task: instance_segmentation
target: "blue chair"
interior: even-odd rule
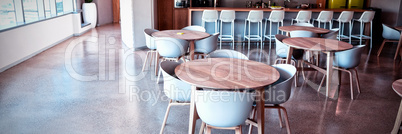
[[[272,66],[280,73],[280,77],[278,81],[277,81],[271,85],[266,87],[265,90],[265,108],[273,108],[278,109],[278,113],[280,121],[280,126],[282,129],[282,119],[281,110],[283,110],[285,117],[285,121],[287,129],[287,134],[291,134],[291,132],[287,114],[286,108],[285,108],[279,105],[285,103],[290,98],[291,94],[292,83],[296,73],[296,69],[294,66],[287,64],[277,64]],[[251,116],[254,120],[254,116],[257,109],[253,108],[253,112]],[[250,124],[249,130],[249,134],[251,133],[253,124]]]
[[[401,33],[397,30],[390,27],[384,24],[382,24],[383,26],[383,31],[382,35],[384,39],[384,42],[383,40],[382,44],[377,53],[377,57],[379,57],[386,42],[399,42]],[[397,48],[394,58],[395,61],[398,55],[399,50],[401,46],[397,46]],[[399,43],[398,45],[400,45]]]
[[[160,38],[155,38],[155,43],[157,47],[157,50],[162,59],[161,61],[166,61],[166,60],[179,62],[179,59],[182,59],[183,62],[187,62],[186,61],[184,58],[185,55],[188,49],[188,42],[184,40],[166,37],[158,37]],[[160,73],[161,75],[161,70],[159,70],[157,81],[157,83],[159,83]]]
[[[169,61],[163,61],[160,66],[162,71],[164,83],[164,92],[166,96],[170,99],[164,119],[161,129],[160,133],[162,134],[168,117],[171,106],[175,106],[180,105],[180,106],[185,105],[190,105],[191,95],[191,85],[187,83],[182,81],[179,79],[175,77],[175,69],[180,63]]]
[[[199,31],[202,32],[206,32],[206,29],[205,28],[201,26],[194,25],[192,26],[188,26],[181,29],[182,30]]]
[[[242,129],[241,125],[245,123],[246,120],[249,116],[252,109],[253,101],[254,101],[253,94],[254,93],[244,92],[214,91],[210,90],[206,91],[198,90],[196,93],[198,97],[196,99],[196,106],[197,112],[199,116],[203,123],[200,131],[202,132],[205,125],[206,125],[206,133],[209,134],[211,133],[211,128],[218,129],[235,129],[236,134],[241,134]]]
[[[147,51],[147,52],[145,60],[143,66],[142,71],[146,70],[145,69],[145,66],[148,60],[148,56],[150,55],[150,65],[151,67],[152,60],[155,54],[155,62],[157,62],[158,58],[156,48],[156,46],[154,42],[154,38],[150,35],[153,33],[158,31],[159,30],[151,29],[145,29],[144,32],[145,37],[146,41],[146,46],[151,50]],[[158,64],[155,64],[155,76],[157,72],[157,67],[156,65]]]
[[[353,101],[353,75],[351,71],[349,70],[354,70],[354,71],[356,75],[356,80],[358,91],[359,94],[360,92],[360,88],[358,74],[357,70],[355,69],[360,63],[361,55],[365,45],[357,45],[359,46],[355,46],[351,49],[345,51],[335,52],[334,56],[333,67],[335,69],[349,73],[350,78],[350,82],[351,98]],[[326,77],[325,74],[318,89],[319,91]]]
[[[218,42],[217,42],[219,35],[219,33],[216,33],[211,36],[204,39],[199,40],[195,41],[195,47],[194,51],[195,53],[195,57],[201,57],[199,56],[206,57],[207,57],[208,54],[216,50],[217,48]]]
[[[222,49],[220,50],[216,50],[212,52],[209,54],[209,58],[229,58],[244,59],[248,60],[248,57],[240,52],[233,50]]]

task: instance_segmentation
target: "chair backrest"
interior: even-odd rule
[[[281,58],[286,58],[288,53],[289,46],[285,45],[282,41],[282,40],[290,37],[283,35],[280,34],[276,34],[278,35],[275,35],[276,46],[275,47],[276,55]]]
[[[280,76],[280,78],[276,82],[271,85],[266,87],[265,90],[265,103],[268,104],[281,104],[285,102],[290,98],[292,85],[293,80],[297,69],[293,65],[287,64],[277,64],[272,66],[279,72]]]
[[[223,22],[231,22],[235,20],[235,11],[233,10],[222,10],[220,14],[220,20]]]
[[[188,48],[188,42],[184,40],[172,38],[166,37],[157,37],[159,38],[155,38],[155,43],[157,47],[157,50],[160,56],[170,58],[177,58],[184,55],[187,52]]]
[[[162,61],[160,65],[163,77],[164,85],[164,92],[166,96],[175,101],[190,101],[191,99],[191,85],[185,82],[180,80],[181,79],[176,78],[175,72],[175,68],[179,65],[181,64],[181,63],[170,61]]]
[[[261,22],[263,18],[263,11],[261,10],[250,10],[248,15],[247,20],[251,22]]]
[[[290,33],[290,37],[318,37],[318,34],[315,33],[310,31],[296,30],[295,31],[291,31]]]
[[[297,22],[306,22],[310,21],[312,13],[312,11],[308,11],[302,10],[300,11],[299,11],[296,17]]]
[[[351,49],[343,51],[337,52],[335,52],[334,63],[333,61],[334,66],[335,66],[348,69],[351,68],[357,67],[359,65],[361,57],[362,52],[365,45],[358,45],[356,46],[355,46]]]
[[[156,46],[154,42],[154,36],[153,38],[151,34],[158,31],[159,30],[154,29],[150,29],[146,28],[148,29],[144,29],[144,33],[146,41],[146,46],[150,49],[156,49]]]
[[[331,29],[330,32],[327,33],[322,35],[322,38],[328,39],[332,39],[337,40],[337,36],[339,32],[339,28],[333,28],[335,29]]]
[[[343,23],[348,22],[349,22],[353,19],[354,11],[342,11],[340,15],[337,20],[340,22],[345,22]]]
[[[211,58],[229,58],[244,59],[248,60],[248,57],[240,52],[233,50],[226,49],[222,49],[220,50],[216,50],[210,53],[209,56]]]
[[[217,44],[217,42],[219,35],[219,33],[216,33],[211,36],[201,40],[195,41],[195,48],[194,52],[197,52],[207,54],[211,53],[211,52],[216,50],[218,42]]]
[[[206,32],[206,29],[204,27],[195,25],[191,25],[193,26],[188,26],[181,29],[183,30],[198,31],[202,32]]]
[[[321,22],[330,22],[332,20],[333,16],[333,11],[321,11],[318,17],[317,16],[317,20],[319,20]]]
[[[218,11],[216,10],[204,10],[203,12],[202,19],[203,21],[208,22],[214,22],[218,20]]]
[[[202,121],[209,125],[217,127],[232,127],[244,124],[245,120],[249,117],[252,107],[254,100],[252,93],[245,92],[213,91],[197,91],[196,94],[197,94],[196,103],[196,107],[198,114]]]
[[[301,26],[310,27],[314,27],[314,25],[309,23],[295,23],[292,25],[297,26]]]
[[[268,19],[269,20],[272,22],[282,22],[284,20],[285,14],[284,10],[275,10],[271,11],[271,13]]]
[[[281,58],[287,58],[287,57],[289,46],[288,46],[281,41],[284,39],[289,38],[288,36],[277,34],[276,36],[275,34],[276,48],[275,46],[276,55]],[[305,50],[298,49],[294,49],[292,55],[294,59],[301,59],[303,57],[304,51]]]
[[[391,40],[399,40],[400,38],[400,33],[399,31],[388,26],[384,24],[382,24],[383,28],[383,30],[382,34],[383,38]]]
[[[375,13],[374,11],[364,11],[359,20],[357,20],[365,23],[371,22],[373,20]]]

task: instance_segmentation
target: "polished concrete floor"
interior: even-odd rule
[[[152,67],[143,72],[141,71],[146,50],[128,50],[121,42],[120,25],[105,25],[97,28],[79,37],[73,37],[5,71],[0,74],[0,133],[142,133],[159,133],[168,102],[167,98],[163,93],[163,83],[156,84],[156,77]],[[331,96],[328,98],[314,88],[320,82],[322,75],[311,72],[307,73],[308,80],[299,80],[299,87],[293,87],[291,99],[282,105],[288,110],[290,125],[293,133],[389,133],[393,127],[401,98],[391,89],[391,83],[396,80],[402,78],[400,59],[394,61],[393,56],[396,46],[388,45],[379,59],[375,56],[376,50],[380,44],[374,44],[373,54],[367,58],[367,49],[363,55],[358,69],[362,91],[359,95],[355,89],[355,100],[351,100],[348,75],[343,72],[339,96],[331,92]],[[188,128],[189,106],[174,106],[167,122],[165,133],[186,133]],[[251,60],[272,64],[275,56],[267,56],[268,50],[267,44],[262,51],[253,45],[251,52],[245,51],[239,43],[235,49],[249,55]],[[276,110],[266,110],[266,125],[265,129],[267,133],[286,133],[286,128],[280,128]],[[234,133],[234,131],[226,130],[213,130],[213,133]],[[247,132],[248,126],[243,126],[243,132]],[[201,121],[197,121],[197,133]],[[226,44],[223,48],[230,48]]]

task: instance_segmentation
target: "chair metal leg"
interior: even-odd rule
[[[398,56],[399,52],[401,48],[401,44],[398,43],[398,45],[395,53],[394,60],[396,60]],[[402,59],[401,58],[401,60],[402,60]]]
[[[220,36],[219,34],[220,38],[220,49],[223,49],[221,48],[222,46],[222,30],[223,24],[222,26],[222,21],[220,21]]]
[[[325,73],[324,75],[317,90],[317,92],[319,92],[326,78],[326,77]]]
[[[250,117],[250,119],[255,119],[255,114],[256,116],[255,112],[256,114],[256,109],[257,108],[253,107]],[[251,134],[253,126],[251,123],[249,126],[249,129],[248,134]]]
[[[160,134],[162,134],[164,130],[164,128],[166,124],[166,123],[169,113],[171,106],[172,100],[170,100],[168,105],[167,110],[165,114],[164,120],[162,124],[161,131],[160,129]]]
[[[353,99],[353,95],[354,97],[353,92],[353,75],[351,71],[347,70],[346,72],[348,72],[350,77],[350,86],[351,96],[352,101]]]
[[[206,134],[211,134],[212,129],[210,129],[212,128],[207,125],[206,126]]]

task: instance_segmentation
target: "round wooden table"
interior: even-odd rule
[[[295,26],[291,25],[293,26],[283,26],[279,27],[279,31],[280,30],[287,33],[286,35],[289,36],[289,33],[292,31],[301,30],[306,31],[310,31],[314,33],[320,34],[324,34],[329,32],[331,30],[316,27],[312,27],[300,26]]]
[[[162,30],[164,31],[160,31],[152,33],[152,36],[155,37],[167,37],[179,39],[186,40],[190,42],[190,60],[194,60],[194,42],[195,40],[199,40],[210,36],[211,35],[205,32],[196,31],[184,30]],[[178,33],[182,33],[183,34],[178,34]]]
[[[287,59],[287,64],[290,64],[292,55],[293,49],[302,49],[312,51],[319,51],[326,52],[327,54],[327,66],[326,70],[323,69],[316,66],[312,64],[309,64],[311,67],[327,75],[326,84],[326,95],[328,98],[328,92],[331,86],[331,85],[333,70],[332,65],[333,67],[333,62],[334,52],[339,51],[347,50],[352,48],[354,47],[350,44],[346,42],[330,39],[319,38],[303,37],[296,37],[294,38],[287,38],[283,40],[283,43],[289,46],[290,46],[289,49]]]
[[[222,89],[226,90],[229,89],[256,89],[257,114],[258,132],[262,134],[264,133],[264,87],[273,83],[278,80],[280,76],[278,71],[274,68],[266,64],[254,61],[240,59],[226,58],[209,58],[205,59],[195,60],[183,63],[175,68],[175,72],[177,77],[186,82],[192,84],[192,96],[195,96],[195,91],[199,88],[212,88],[217,90]],[[195,101],[194,97],[191,98],[189,133],[194,133],[194,129],[196,120],[198,119],[198,115],[196,111]]]
[[[400,105],[398,112],[394,127],[391,133],[392,134],[397,134],[399,131],[402,119],[402,99]],[[402,79],[398,79],[400,80],[397,80],[392,83],[392,87],[395,92],[401,97],[402,97]]]

